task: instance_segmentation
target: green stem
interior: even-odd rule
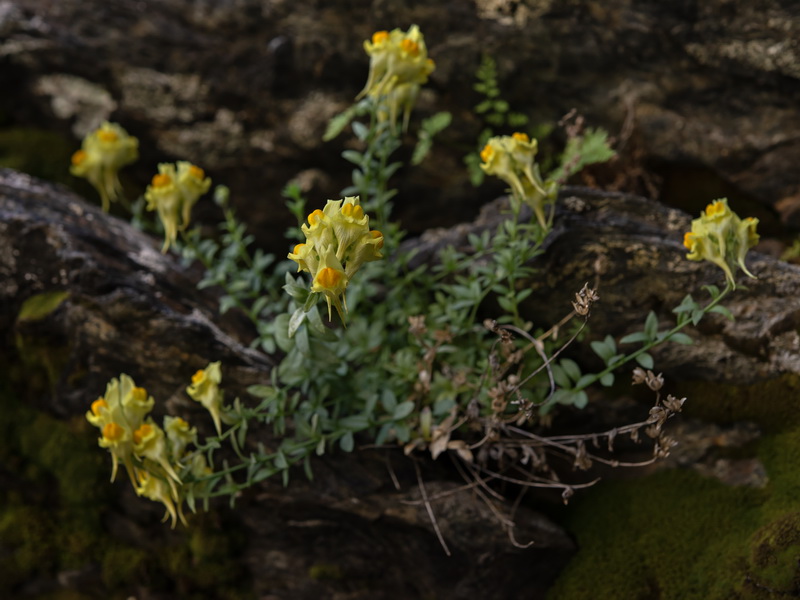
[[[687,325],[692,322],[690,318],[678,324],[669,331],[665,336],[660,339],[650,341],[644,344],[640,349],[622,358],[599,373],[586,380],[582,385],[575,387],[572,391],[577,392],[581,391],[620,367],[658,345],[669,340],[673,335],[681,330]],[[732,284],[728,281],[724,290],[714,299],[702,309],[703,316],[711,310],[733,289]]]

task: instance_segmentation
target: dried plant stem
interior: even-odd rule
[[[416,475],[420,491],[425,507],[435,532],[440,543],[447,556],[452,556],[451,552],[441,532],[436,518],[431,506],[424,483],[421,476],[421,472],[417,462],[413,461]]]

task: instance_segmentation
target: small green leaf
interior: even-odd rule
[[[572,404],[575,394],[572,390],[562,389],[557,389],[551,397],[550,402],[568,405]]]
[[[247,392],[251,395],[258,398],[270,398],[275,396],[276,392],[275,388],[271,386],[258,384],[260,385],[252,385],[247,388]]]
[[[408,416],[414,410],[415,406],[414,402],[410,401],[406,401],[397,405],[394,410],[392,416],[393,420],[401,420]]]
[[[230,309],[237,305],[237,301],[235,297],[229,295],[225,295],[220,299],[219,306],[219,310],[220,314],[224,314]]]
[[[600,383],[605,387],[609,387],[613,385],[615,378],[615,374],[610,372],[600,377]]]
[[[563,368],[559,364],[554,364],[551,369],[555,383],[561,388],[571,388],[572,383]]]
[[[393,413],[397,405],[397,401],[395,396],[391,389],[385,388],[381,396],[381,403],[383,407],[387,413]]]
[[[344,159],[358,166],[362,166],[363,160],[364,162],[364,157],[361,153],[354,150],[344,150],[341,155]]]
[[[695,341],[689,336],[681,332],[676,332],[669,337],[668,340],[669,341],[684,345],[692,345]]]
[[[26,299],[23,303],[17,318],[17,322],[30,321],[37,321],[44,318],[53,312],[69,297],[70,293],[64,290],[58,290],[37,294]]]
[[[366,140],[369,134],[369,128],[361,122],[356,121],[352,123],[352,128],[354,133],[359,140]]]
[[[650,311],[646,319],[644,329],[644,335],[646,336],[646,340],[651,341],[655,340],[658,332],[658,318],[654,311]]]
[[[310,311],[312,307],[314,307],[317,301],[318,301],[319,293],[315,292],[310,292],[303,305],[302,310],[306,312]]]
[[[607,364],[609,360],[614,354],[615,350],[607,345],[604,341],[591,341],[590,346],[595,353]]]
[[[432,136],[433,136],[445,129],[452,123],[452,114],[446,111],[442,111],[435,114],[430,117],[423,120],[421,124],[421,128]]]
[[[289,465],[283,452],[279,450],[276,455],[274,459],[274,464],[277,469],[288,469]]]
[[[733,314],[729,309],[724,306],[720,305],[716,305],[709,310],[709,312],[717,313],[722,315],[731,321],[735,321],[735,318]]]
[[[635,357],[636,362],[641,366],[646,369],[652,369],[654,365],[653,359],[651,355],[647,353],[643,353]]]
[[[501,100],[495,100],[493,104],[494,110],[499,113],[506,113],[509,109],[509,105],[507,101]]]
[[[694,300],[691,295],[692,294],[687,294],[682,301],[681,304],[674,308],[672,312],[679,314],[692,311],[700,308],[698,304]]]
[[[647,341],[644,332],[639,331],[634,333],[629,334],[620,339],[620,343],[623,344],[641,342]]]
[[[580,367],[573,360],[564,358],[560,362],[560,364],[569,378],[574,382],[578,381],[580,379],[581,375]]]
[[[288,328],[288,337],[290,338],[294,337],[295,334],[306,318],[306,312],[302,307],[295,310],[291,317],[289,321]]]
[[[579,391],[574,395],[573,400],[573,404],[576,408],[581,409],[585,408],[588,403],[588,394],[584,391]]]
[[[348,431],[339,439],[339,445],[341,449],[345,452],[349,453],[353,451],[354,447],[354,437],[352,432]]]
[[[370,421],[366,415],[361,414],[359,415],[351,415],[343,418],[338,421],[338,425],[343,428],[354,431],[360,431],[365,429],[370,426]]]

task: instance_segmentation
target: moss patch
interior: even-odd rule
[[[548,598],[557,599],[587,598],[743,600],[798,595],[800,588],[800,507],[797,502],[800,491],[800,428],[766,437],[759,446],[758,454],[765,465],[771,481],[766,489],[732,488],[690,471],[680,470],[664,471],[639,480],[607,482],[579,497],[567,514],[565,526],[577,535],[580,551],[559,578]]]
[[[43,179],[63,183],[74,183],[75,178],[69,174],[69,170],[71,155],[79,146],[75,141],[51,131],[33,128],[7,128],[0,130],[0,167],[7,167],[39,177]]]
[[[151,595],[189,599],[220,598],[236,599],[251,598],[248,575],[238,559],[243,542],[237,523],[220,523],[221,515],[211,514],[190,515],[190,527],[173,530],[158,521],[124,514],[120,502],[120,494],[132,494],[126,481],[109,484],[110,460],[107,452],[97,447],[97,433],[81,415],[63,422],[19,400],[0,376],[0,482],[0,598],[18,597],[21,588],[33,581],[50,582],[56,590],[58,573],[72,570],[89,574],[78,578],[74,589],[63,589],[42,595],[41,599],[121,599],[139,595],[144,588]],[[134,502],[149,503],[144,498]]]

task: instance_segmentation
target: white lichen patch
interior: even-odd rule
[[[72,75],[62,74],[53,74],[40,76],[33,85],[34,93],[48,98],[55,115],[62,119],[74,119],[72,130],[75,135],[80,138],[101,125],[118,106],[109,92],[102,87],[86,80]]]
[[[123,103],[129,111],[139,112],[145,115],[147,120],[159,123],[167,123],[180,122],[189,123],[197,120],[200,114],[208,110],[208,87],[198,74],[169,74],[146,68],[127,68],[118,74],[117,78],[122,94]]]
[[[233,111],[223,108],[216,111],[214,120],[196,122],[190,127],[164,130],[158,140],[159,149],[166,154],[191,158],[200,157],[205,168],[219,168],[220,166],[237,164],[237,153],[250,146],[248,138],[244,133],[244,126]]]

